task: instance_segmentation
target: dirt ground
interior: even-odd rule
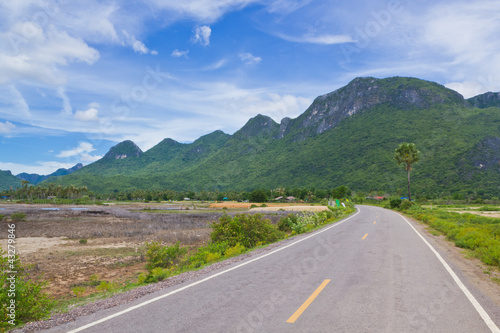
[[[85,288],[80,296],[84,296],[97,292],[96,285],[103,281],[119,285],[129,281],[135,281],[140,273],[145,271],[145,242],[158,241],[165,245],[172,245],[179,241],[180,245],[193,249],[209,241],[210,230],[209,223],[217,220],[224,213],[235,214],[249,209],[238,205],[233,211],[224,203],[228,210],[224,210],[217,205],[210,209],[208,204],[184,203],[152,203],[150,204],[117,204],[105,206],[81,206],[75,207],[65,206],[0,204],[0,214],[8,216],[16,211],[26,213],[26,221],[15,222],[16,249],[23,263],[34,265],[29,274],[33,277],[43,276],[43,279],[49,282],[47,290],[52,296],[61,299],[74,297],[74,287]],[[8,224],[14,223],[9,219],[4,219],[0,224],[0,246],[5,250],[7,246]],[[275,224],[284,212],[266,214]]]
[[[23,263],[32,264],[31,277],[43,276],[49,283],[47,291],[56,298],[73,297],[73,287],[85,287],[82,296],[96,292],[96,284],[101,281],[117,284],[121,284],[128,280],[135,281],[139,273],[145,271],[144,244],[149,241],[159,241],[166,245],[171,245],[180,240],[181,246],[196,247],[208,241],[210,232],[209,223],[218,219],[221,214],[212,212],[191,214],[183,212],[183,214],[155,214],[135,211],[144,207],[132,206],[108,207],[96,206],[79,207],[76,211],[62,206],[50,207],[39,205],[1,205],[1,215],[8,215],[14,212],[25,212],[27,221],[15,222],[16,249]],[[0,223],[0,246],[7,250],[7,225],[13,223],[10,219],[6,219]],[[153,208],[172,208],[158,205]]]

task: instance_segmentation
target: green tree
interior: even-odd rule
[[[267,202],[268,198],[266,193],[264,190],[258,189],[252,191],[249,196],[249,200],[252,202],[259,202],[257,203]]]
[[[410,172],[412,169],[412,165],[420,160],[419,156],[420,152],[414,143],[401,143],[395,151],[395,155],[394,156],[399,165],[403,164],[404,169],[407,171],[408,185],[408,198],[411,202],[410,183]]]

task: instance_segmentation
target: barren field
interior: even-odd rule
[[[56,298],[70,298],[74,296],[72,289],[83,286],[84,291],[80,296],[95,293],[97,285],[103,281],[115,284],[123,284],[127,281],[135,281],[140,272],[145,272],[144,243],[150,241],[160,241],[167,246],[180,241],[181,245],[192,248],[198,247],[209,240],[210,230],[209,223],[217,220],[223,213],[222,207],[208,208],[208,205],[181,204],[150,204],[71,207],[67,206],[23,205],[0,205],[0,214],[8,216],[16,211],[26,213],[26,221],[16,222],[16,249],[23,263],[33,264],[30,274],[35,277],[43,275],[43,279],[49,281],[48,292]],[[1,222],[0,243],[3,249],[7,249],[7,224],[13,223],[9,218]],[[275,223],[287,212],[263,213]],[[228,214],[235,214],[247,209],[240,206],[234,211],[224,202]]]

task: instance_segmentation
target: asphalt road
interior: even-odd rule
[[[169,288],[126,305],[102,311],[67,324],[52,328],[50,332],[286,332],[500,332],[493,321],[498,321],[500,311],[478,291],[462,283],[461,273],[449,270],[427,243],[406,220],[397,213],[376,207],[360,206],[356,215],[313,234],[303,235],[284,242],[280,247],[225,268],[206,277]]]

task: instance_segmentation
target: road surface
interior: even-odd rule
[[[454,272],[414,228],[411,223],[395,212],[371,206],[358,206],[358,212],[349,218],[312,234],[302,235],[285,241],[278,247],[222,269],[208,276],[163,290],[125,305],[102,311],[83,317],[78,317],[76,321],[52,328],[48,332],[290,332],[500,332],[495,322],[499,323],[500,311],[478,291],[465,284],[461,272]]]

